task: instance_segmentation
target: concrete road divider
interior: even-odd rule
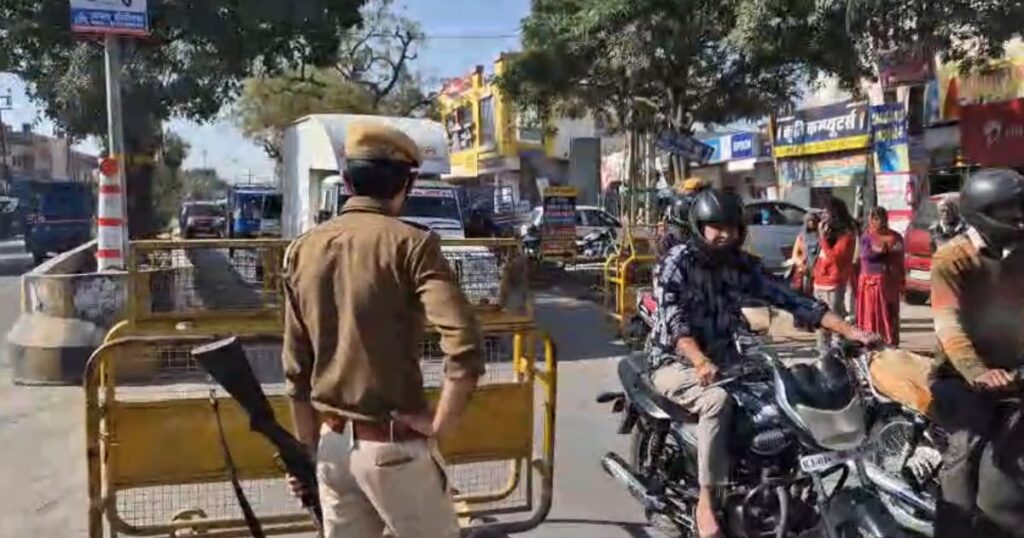
[[[124,316],[128,285],[127,272],[96,272],[95,240],[55,257],[22,276],[21,315],[7,335],[8,350],[12,365],[14,382],[21,384],[79,384],[87,359],[102,341],[106,331]]]

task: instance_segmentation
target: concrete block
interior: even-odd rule
[[[14,382],[20,384],[77,384],[81,382],[83,371],[90,355],[103,341],[105,330],[94,324],[83,320],[56,317],[38,313],[30,313],[21,315],[7,335],[8,351],[12,366]]]

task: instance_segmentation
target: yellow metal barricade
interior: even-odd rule
[[[619,334],[623,333],[630,318],[635,312],[635,295],[637,288],[652,286],[654,264],[656,260],[653,244],[653,235],[647,230],[635,230],[628,228],[624,230],[623,240],[615,255],[609,257],[604,264],[604,306],[614,320]]]
[[[117,336],[130,334],[149,335],[215,332],[281,332],[283,317],[282,271],[284,254],[289,242],[283,239],[240,240],[136,241],[131,243],[129,265],[131,281],[127,313],[128,326],[119,329]],[[528,280],[528,261],[522,254],[519,242],[513,239],[444,239],[442,250],[469,301],[473,304],[484,326],[531,323],[533,319],[533,303]]]
[[[187,351],[216,337],[193,332],[184,336],[131,336],[112,339],[96,350],[85,372],[86,437],[89,504],[89,538],[114,535],[149,536],[199,535],[219,538],[249,535],[231,489],[217,431],[210,393],[217,399],[228,443],[243,487],[268,535],[303,533],[313,530],[305,515],[292,500],[267,442],[248,430],[247,418],[237,404],[219,388],[211,384]],[[486,332],[487,371],[457,431],[441,442],[460,514],[470,525],[484,515],[495,516],[497,521],[483,525],[509,533],[534,527],[547,516],[552,499],[557,363],[553,342],[529,325],[510,325]],[[242,337],[250,361],[282,423],[291,426],[287,400],[283,394],[279,336],[249,334]],[[429,396],[435,399],[443,376],[442,354],[435,334],[424,340],[422,366]]]

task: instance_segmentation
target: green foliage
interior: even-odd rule
[[[281,137],[285,128],[301,116],[319,113],[348,113],[402,116],[438,114],[432,109],[434,98],[423,91],[424,82],[409,69],[409,62],[416,59],[418,45],[424,37],[418,23],[395,12],[392,0],[372,0],[362,11],[363,25],[343,35],[335,63],[327,68],[294,70],[280,76],[252,78],[246,81],[241,97],[235,107],[235,118],[244,134],[262,147],[271,158],[280,160]]]
[[[189,200],[208,200],[220,198],[226,195],[228,184],[217,176],[216,169],[199,169],[181,170],[182,163],[187,159],[190,149],[189,143],[172,131],[166,131],[163,136],[160,162],[153,175],[154,223],[157,230],[166,230],[179,213],[183,202]]]
[[[499,83],[520,103],[536,106],[545,111],[574,115],[586,111],[597,114],[613,129],[655,130],[665,128],[688,132],[694,123],[719,124],[759,116],[793,101],[819,67],[813,55],[821,36],[814,0],[535,0],[531,13],[522,23],[524,52],[516,57]]]
[[[345,30],[360,23],[361,0],[300,0],[289,2],[286,10],[278,0],[213,0],[193,1],[149,0],[152,35],[144,39],[127,40],[124,62],[124,89],[125,111],[140,110],[160,120],[178,115],[202,121],[214,118],[223,105],[237,96],[241,80],[258,73],[277,73],[298,65],[329,63],[335,56]],[[69,6],[67,0],[0,0],[0,70],[14,73],[29,82],[31,95],[44,106],[47,115],[73,136],[100,135],[106,132],[105,94],[102,41],[73,36],[69,28]],[[127,124],[134,119],[126,114]]]

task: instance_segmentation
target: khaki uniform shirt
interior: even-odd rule
[[[931,299],[935,328],[939,343],[938,359],[941,373],[953,368],[968,381],[972,381],[991,368],[1013,369],[1024,364],[1024,285],[1024,251],[1018,250],[1001,258],[983,252],[986,247],[982,238],[972,229],[968,233],[957,236],[939,248],[932,259],[931,278]]]
[[[484,371],[481,330],[474,314],[441,252],[439,236],[388,215],[380,202],[366,197],[352,197],[344,206],[342,214],[296,239],[286,253],[284,281],[285,295],[285,325],[283,359],[289,395],[296,401],[310,401],[319,410],[361,420],[379,420],[389,417],[391,412],[415,413],[426,409],[419,352],[426,321],[440,333],[441,348],[446,355],[445,376],[450,379],[479,377]]]

